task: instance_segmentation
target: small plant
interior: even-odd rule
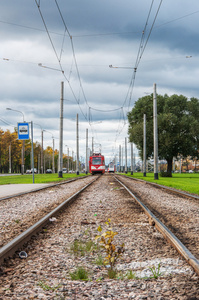
[[[132,270],[130,270],[126,273],[125,277],[126,275],[127,279],[135,279],[136,277],[135,273],[132,272]]]
[[[150,268],[151,271],[153,275],[152,277],[156,279],[163,274],[160,272],[160,264],[159,262],[157,270],[155,266],[151,267]]]
[[[15,219],[17,220],[14,220],[17,224],[21,221],[19,219]]]
[[[98,235],[94,238],[96,239],[100,239],[100,243],[102,248],[105,250],[106,254],[106,256],[104,260],[104,264],[110,266],[108,269],[108,276],[112,276],[108,278],[114,278],[115,274],[113,269],[117,260],[118,260],[123,253],[124,251],[124,242],[121,246],[117,247],[114,245],[113,241],[114,237],[119,233],[113,231],[111,227],[110,220],[109,218],[107,223],[106,221],[105,223],[107,227],[107,231],[106,231],[100,235]],[[98,232],[102,233],[102,229],[100,225],[98,228]]]
[[[98,255],[98,257],[95,261],[95,262],[98,266],[102,266],[103,264],[104,259],[103,258],[101,255]]]
[[[117,271],[115,269],[111,268],[109,268],[108,271],[108,277],[111,279],[116,279],[117,275]]]
[[[88,252],[92,252],[94,248],[95,249],[96,248],[96,244],[91,240],[88,240],[85,244],[85,250]]]
[[[70,248],[73,253],[75,254],[73,255],[77,255],[81,254],[81,256],[84,256],[84,253],[81,241],[80,241],[77,239],[76,238]]]
[[[97,248],[97,246],[92,240],[84,241],[86,242],[76,239],[73,243],[70,248],[71,250],[74,254],[75,255],[79,255],[84,256],[86,252],[91,252]]]
[[[60,287],[62,286],[60,285],[52,287],[50,286],[46,283],[42,281],[39,281],[38,285],[44,290],[47,291],[54,291]]]
[[[78,267],[77,270],[76,270],[72,273],[70,273],[70,276],[72,280],[86,280],[87,282],[88,278],[88,271],[82,267]]]

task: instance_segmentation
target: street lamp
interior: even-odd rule
[[[21,112],[21,111],[9,108],[6,108],[6,110],[14,111],[18,112],[22,114],[23,118],[23,122],[26,122],[24,120],[24,116],[23,112]]]
[[[40,127],[41,129],[41,174],[43,174],[44,173],[43,168],[43,130],[41,126],[42,125],[40,125],[36,123],[33,123],[36,125]]]
[[[23,140],[22,149],[22,160],[21,173],[23,176],[24,172],[24,161],[25,147],[25,140]],[[6,110],[8,110],[18,112],[22,114],[23,118],[23,122],[25,122],[24,117],[23,111],[22,113],[21,111],[10,108],[6,108]]]
[[[49,133],[52,135],[53,147],[53,156],[52,163],[53,167],[52,168],[54,169],[52,170],[54,174],[55,173],[55,169],[54,160],[54,137],[52,133],[46,130],[42,130]]]

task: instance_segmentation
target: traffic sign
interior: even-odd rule
[[[18,123],[18,139],[21,140],[25,140],[29,139],[29,123]]]

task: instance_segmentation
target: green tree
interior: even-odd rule
[[[168,164],[167,167],[167,172],[172,173],[172,159],[178,155],[198,157],[199,131],[199,101],[196,97],[189,100],[184,95],[173,95],[169,97],[168,95],[161,96],[157,94],[158,131],[158,154],[160,159],[166,159]],[[143,115],[146,114],[146,121],[147,119],[146,129],[147,157],[153,157],[153,95],[148,96],[138,99],[132,111],[128,114],[129,126],[129,140],[135,144],[140,152],[140,156],[143,157]]]

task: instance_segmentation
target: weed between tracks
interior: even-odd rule
[[[111,222],[109,218],[107,223],[105,221],[105,226],[97,228],[98,234],[93,239],[93,231],[90,229],[88,229],[79,235],[69,247],[69,252],[75,257],[74,261],[84,260],[85,255],[91,263],[96,266],[93,270],[94,273],[99,272],[100,275],[97,281],[102,280],[107,277],[110,279],[128,280],[135,279],[140,279],[136,275],[132,270],[126,270],[125,273],[122,271],[117,271],[116,264],[122,256],[124,252],[124,243],[119,246],[115,245],[114,238],[118,233],[114,231],[111,226]],[[69,273],[70,279],[75,280],[84,280],[86,281],[95,279],[94,278],[88,268],[78,263],[74,270]],[[160,271],[160,262],[157,267],[153,266],[154,267],[149,268],[151,272],[151,276],[146,277],[143,279],[156,279],[162,275]]]

